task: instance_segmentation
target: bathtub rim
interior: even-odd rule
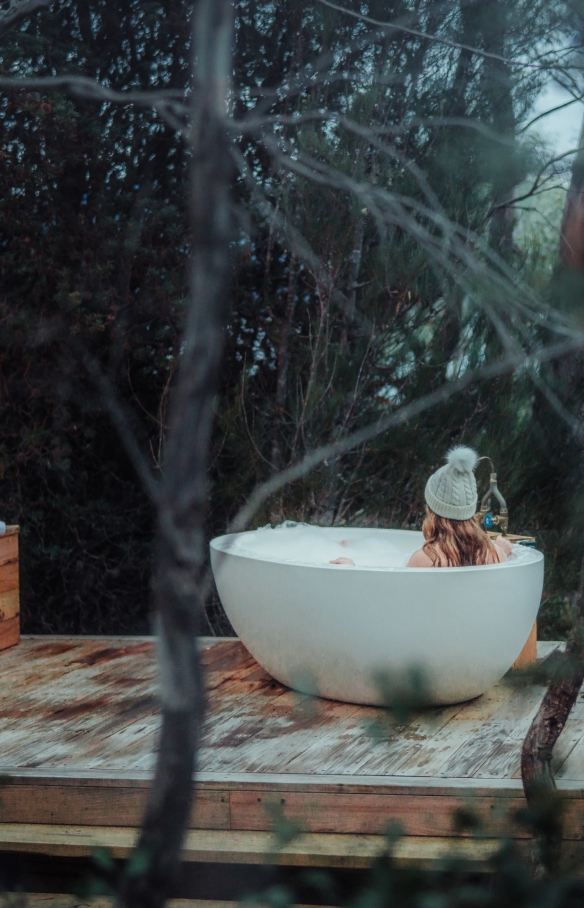
[[[365,572],[378,572],[387,573],[404,572],[417,574],[432,571],[444,572],[448,575],[455,573],[474,571],[490,570],[499,568],[508,569],[532,566],[544,561],[544,553],[536,549],[531,549],[532,553],[539,557],[523,562],[512,562],[508,561],[485,565],[455,566],[446,568],[397,566],[393,567],[338,564],[332,564],[328,563],[318,564],[302,561],[281,561],[274,558],[258,556],[224,547],[226,540],[257,532],[257,530],[247,530],[234,533],[230,533],[215,537],[209,542],[209,548],[221,554],[233,556],[251,561],[274,564],[284,567],[299,567],[317,570],[328,570],[337,571],[341,569],[348,570],[352,573]],[[346,528],[336,527],[323,527],[323,529],[354,530],[365,530],[371,532],[381,528],[384,532],[417,533],[421,531],[409,530],[390,530],[383,528],[357,527]]]

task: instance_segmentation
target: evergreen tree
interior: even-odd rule
[[[83,358],[92,357],[106,370],[110,381],[142,421],[144,440],[157,464],[164,421],[164,406],[181,324],[186,249],[184,209],[185,161],[180,139],[147,111],[68,101],[60,95],[2,97],[2,153],[0,165],[0,269],[2,284],[0,303],[1,382],[3,429],[0,447],[3,516],[22,525],[23,629],[59,632],[143,632],[147,631],[149,559],[152,531],[149,507],[90,379]],[[78,71],[118,87],[183,86],[189,51],[188,6],[177,1],[153,5],[99,2],[66,4],[38,16],[2,40],[3,72],[46,75]]]

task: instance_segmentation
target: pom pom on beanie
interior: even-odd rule
[[[474,450],[465,446],[457,446],[450,450],[446,457],[447,463],[429,477],[425,490],[425,499],[430,508],[439,516],[450,519],[463,520],[469,519],[476,513],[478,493],[474,471],[478,463],[478,456]]]
[[[473,449],[463,446],[458,446],[451,449],[448,453],[446,457],[447,464],[451,465],[458,473],[470,473],[475,470],[478,463],[478,455]]]

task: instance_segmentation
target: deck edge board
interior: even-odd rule
[[[450,794],[454,797],[481,797],[487,794],[492,797],[512,798],[523,793],[521,779],[418,777],[373,776],[363,777],[355,776],[255,773],[209,773],[199,773],[194,780],[194,786],[202,791],[292,791],[309,794],[317,792],[367,794],[406,794],[414,793],[431,798]],[[0,793],[3,785],[29,785],[33,783],[50,787],[100,787],[123,788],[127,787],[146,788],[152,783],[154,773],[145,771],[69,770],[28,770],[21,767],[3,767],[1,771]],[[584,798],[584,788],[582,780],[556,779],[557,789],[564,797]]]

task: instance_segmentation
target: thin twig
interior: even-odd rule
[[[185,101],[185,92],[175,90],[165,89],[146,91],[118,91],[102,84],[89,77],[74,75],[65,75],[52,77],[29,77],[23,78],[0,76],[0,91],[53,92],[61,92],[78,99],[112,103],[147,108],[153,108],[165,101],[177,104],[181,101]],[[180,109],[187,113],[188,109],[185,103]]]
[[[160,488],[143,453],[139,448],[136,436],[131,427],[132,421],[131,416],[120,400],[113,385],[96,360],[87,350],[77,346],[76,351],[80,357],[89,375],[97,389],[107,409],[125,450],[152,503],[157,507],[160,502]]]
[[[454,49],[467,51],[478,56],[500,62],[512,66],[549,71],[558,70],[564,72],[570,69],[580,71],[582,67],[572,63],[569,67],[550,64],[540,64],[523,61],[515,61],[500,55],[492,53],[458,42],[443,38],[437,35],[428,34],[397,23],[384,22],[353,11],[327,0],[317,0],[323,5],[363,22],[384,29],[401,31],[424,40],[435,42]]]

